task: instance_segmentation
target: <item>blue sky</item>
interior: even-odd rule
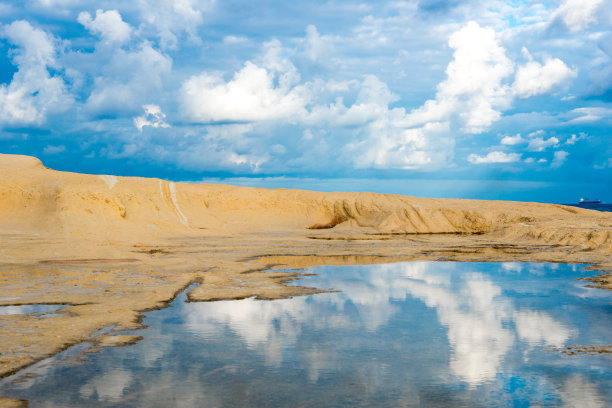
[[[35,155],[51,168],[81,172],[160,177],[180,181],[210,181],[259,186],[400,193],[421,196],[571,202],[587,196],[612,200],[612,0],[502,1],[493,0],[373,1],[360,3],[337,0],[300,2],[275,1],[155,0],[124,1],[32,0],[0,3],[0,152]]]

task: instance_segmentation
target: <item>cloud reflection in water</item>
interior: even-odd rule
[[[427,307],[435,309],[440,324],[447,328],[447,336],[451,351],[449,364],[451,372],[469,384],[474,385],[494,379],[500,370],[506,355],[516,342],[532,346],[565,346],[573,331],[544,311],[535,311],[515,306],[512,299],[502,293],[502,288],[483,273],[457,270],[454,264],[416,262],[355,267],[351,267],[351,273],[338,273],[331,270],[309,279],[308,285],[342,290],[338,293],[270,302],[247,299],[238,301],[197,304],[184,309],[186,323],[196,332],[213,334],[220,326],[225,326],[241,337],[249,347],[264,353],[269,364],[279,366],[282,362],[282,352],[285,347],[293,347],[302,331],[311,329],[324,330],[355,329],[360,327],[367,331],[375,331],[402,310],[395,304],[409,297],[421,300]],[[331,353],[312,350],[304,355],[309,368],[310,378],[318,378],[317,367],[330,367]],[[516,270],[522,264],[510,264],[505,270]],[[344,313],[349,306],[358,311],[354,314]],[[534,273],[541,273],[541,266],[535,266]]]
[[[42,377],[30,379],[20,387],[21,397],[44,402],[48,406],[82,405],[115,406],[296,406],[300,405],[407,406],[528,406],[532,405],[571,406],[582,400],[596,407],[612,403],[609,361],[605,356],[565,356],[545,348],[609,342],[612,320],[609,296],[571,280],[581,272],[572,265],[417,262],[380,265],[312,268],[308,271],[319,274],[295,283],[341,291],[274,301],[245,300],[196,303],[185,303],[184,293],[169,308],[148,313],[145,322],[149,327],[141,332],[145,340],[131,347],[109,349],[90,356],[93,363],[47,370]],[[59,388],[68,390],[63,394],[55,392]]]

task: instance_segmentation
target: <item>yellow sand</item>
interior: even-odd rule
[[[357,264],[423,260],[567,262],[595,264],[595,270],[612,270],[612,214],[558,205],[495,201],[431,199],[368,193],[327,193],[281,189],[273,190],[219,185],[173,183],[157,179],[89,175],[54,171],[44,167],[38,158],[0,154],[0,306],[34,303],[67,303],[66,313],[44,318],[20,315],[0,316],[0,377],[87,339],[98,346],[128,344],[131,340],[94,336],[98,330],[112,326],[117,330],[139,327],[142,311],[166,306],[176,294],[194,282],[202,283],[189,293],[190,300],[228,299],[255,296],[268,299],[312,293],[317,289],[284,286],[284,282],[297,277],[297,273],[263,272],[275,266],[300,268],[323,264]],[[612,288],[610,276],[600,276],[597,283]]]

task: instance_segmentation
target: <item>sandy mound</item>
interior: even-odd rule
[[[174,183],[157,179],[132,178],[103,175],[99,176],[59,172],[44,168],[39,160],[31,157],[2,155],[1,162],[7,169],[0,174],[0,224],[14,228],[34,228],[46,234],[66,236],[147,242],[162,236],[187,236],[232,235],[244,233],[302,232],[306,235],[327,233],[339,236],[402,234],[487,234],[512,242],[540,242],[612,249],[612,214],[549,204],[470,200],[429,199],[395,195],[367,193],[326,193],[298,190],[249,188],[219,185]]]
[[[42,168],[44,167],[42,163],[39,159],[30,156],[16,155],[0,154],[0,169],[25,169]]]

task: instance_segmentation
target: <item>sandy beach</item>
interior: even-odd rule
[[[612,253],[612,214],[559,205],[516,202],[432,199],[368,193],[324,193],[285,189],[271,190],[220,185],[172,183],[165,180],[58,172],[45,167],[37,158],[0,154],[0,305],[57,304],[69,305],[61,313],[41,319],[18,314],[0,316],[0,376],[6,376],[82,341],[90,341],[97,347],[117,346],[139,340],[113,335],[113,331],[135,329],[141,326],[142,312],[166,306],[179,293],[193,283],[200,284],[188,293],[188,300],[203,301],[252,297],[274,299],[318,292],[316,288],[285,286],[286,281],[297,279],[301,268],[319,265],[373,264],[417,260],[515,262],[552,262],[589,264],[593,272],[592,284],[612,290]],[[112,327],[111,332],[97,333]]]

